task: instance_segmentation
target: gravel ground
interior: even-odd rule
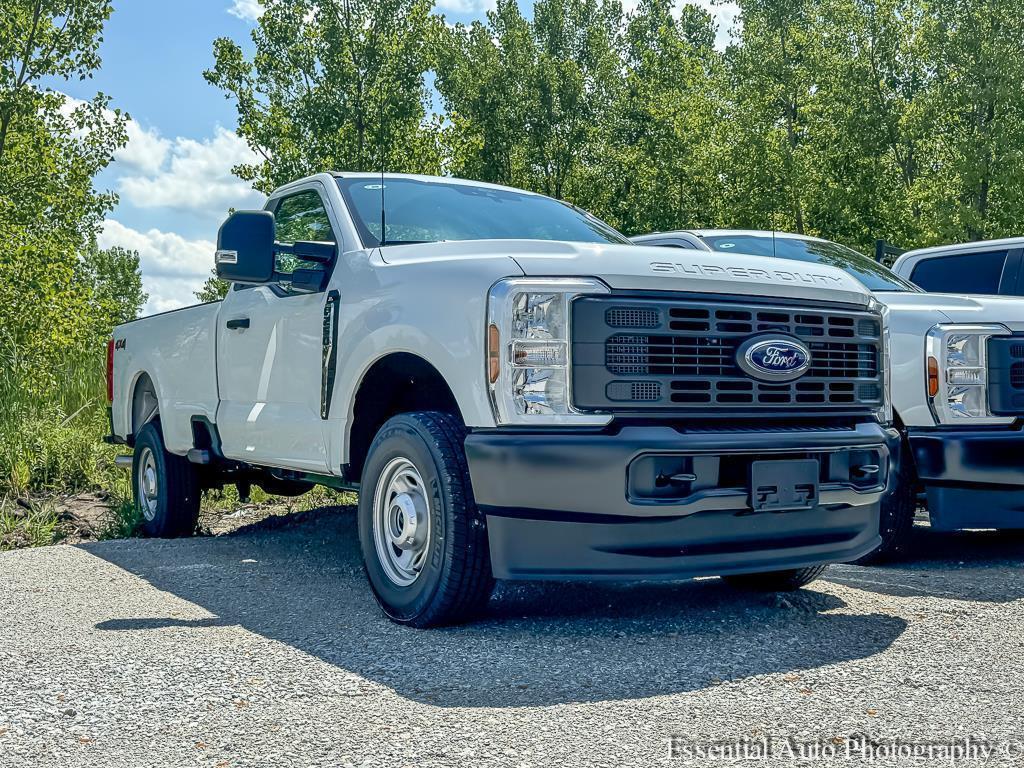
[[[1024,765],[1024,684],[1020,672],[1024,648],[1024,537],[981,533],[942,536],[921,529],[916,562],[888,568],[834,567],[813,587],[784,598],[735,592],[717,580],[672,584],[593,585],[535,584],[500,586],[485,620],[470,626],[424,632],[395,627],[380,616],[363,580],[352,509],[329,509],[241,529],[229,535],[174,541],[129,540],[18,551],[0,554],[0,766],[281,766],[410,765],[515,766],[726,764],[729,757],[704,757],[699,749],[713,743],[749,739],[744,765],[808,764],[950,765],[949,759],[913,760],[881,751],[893,742],[943,742],[972,736],[998,745],[985,762],[978,751],[956,765]],[[863,732],[879,744],[872,761],[855,745]],[[765,738],[775,746],[773,759],[757,758]],[[672,736],[678,760],[669,760]]]

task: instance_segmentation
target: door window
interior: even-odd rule
[[[911,276],[911,280],[926,291],[933,292],[994,295],[999,293],[1000,282],[1007,253],[1003,251],[981,252],[927,259],[920,262],[915,268]]]
[[[286,197],[279,201],[274,213],[276,225],[276,239],[280,242],[288,244],[301,241],[325,242],[336,243],[326,208],[320,196],[316,191],[308,190]],[[288,275],[299,269],[323,271],[327,269],[327,265],[298,258],[291,254],[279,253],[276,257],[276,269],[280,274]]]

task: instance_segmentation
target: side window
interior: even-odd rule
[[[1001,293],[1014,296],[1024,296],[1024,253],[1020,250],[1015,250],[1010,252],[1004,269],[1001,287]]]
[[[927,259],[920,262],[915,268],[910,279],[926,291],[935,292],[977,294],[998,294],[1007,251],[995,251],[973,253]]]
[[[279,201],[275,210],[276,238],[280,243],[293,243],[299,241],[336,242],[327,211],[319,194],[315,191],[309,190],[286,197]],[[326,265],[297,258],[289,254],[278,254],[276,270],[283,274],[290,274],[297,269],[324,270]]]

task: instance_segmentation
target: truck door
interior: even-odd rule
[[[224,453],[226,457],[251,463],[326,473],[329,465],[326,448],[325,423],[321,417],[324,315],[328,292],[298,293],[282,283],[250,287],[234,286],[226,298],[219,317],[217,357],[219,394],[218,423]],[[267,209],[274,211],[278,242],[312,241],[337,242],[327,198],[318,182],[314,182],[273,202]],[[277,268],[284,276],[299,268],[331,270],[333,265],[322,265],[279,254]]]

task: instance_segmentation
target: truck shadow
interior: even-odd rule
[[[363,577],[353,510],[331,509],[308,514],[299,523],[244,529],[232,535],[176,541],[122,541],[82,545],[83,549],[146,580],[149,584],[208,610],[217,618],[194,620],[113,616],[96,627],[108,631],[146,631],[168,626],[195,628],[235,624],[388,687],[411,700],[447,707],[512,707],[632,699],[703,689],[729,681],[771,673],[793,673],[878,654],[892,644],[906,628],[905,620],[888,614],[840,612],[846,604],[833,595],[809,589],[780,598],[736,591],[717,580],[675,583],[617,584],[501,583],[482,620],[466,626],[420,631],[395,626],[381,616]]]
[[[915,528],[908,554],[896,562],[873,567],[833,566],[824,577],[829,581],[864,590],[897,597],[931,597],[978,602],[1010,602],[1024,597],[1024,531],[981,531],[937,532],[924,525]]]

